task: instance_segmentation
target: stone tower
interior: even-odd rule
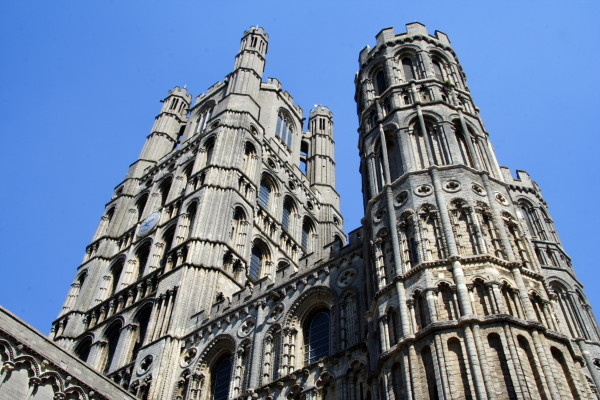
[[[332,111],[320,104],[310,111],[305,130],[303,113],[277,79],[263,79],[269,36],[258,26],[245,31],[232,73],[194,100],[184,87],[170,90],[140,153],[110,200],[50,336],[56,343],[140,399],[412,399],[592,399],[599,382],[600,351],[598,326],[557,236],[539,188],[523,171],[515,178],[498,163],[447,36],[440,32],[431,37],[424,26],[415,22],[401,35],[388,28],[378,34],[376,47],[362,50],[355,88],[360,122],[359,135],[365,216],[361,227],[351,232],[347,243],[336,190]]]
[[[438,31],[432,37],[421,23],[407,24],[407,33],[397,34],[390,27],[377,34],[377,45],[360,52],[360,70],[356,77],[356,97],[360,122],[359,141],[365,210],[364,235],[370,258],[366,264],[368,282],[370,363],[384,397],[406,398],[449,399],[532,399],[591,398],[590,387],[600,383],[591,355],[599,353],[599,329],[567,256],[560,243],[538,186],[522,171],[515,180],[507,169],[500,168],[483,124],[467,86],[464,73],[446,35]]]

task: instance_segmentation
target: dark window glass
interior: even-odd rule
[[[386,80],[384,72],[381,70],[379,71],[378,71],[375,77],[375,82],[376,86],[377,94],[380,95],[385,91],[387,87]]]
[[[269,200],[271,192],[271,186],[264,179],[263,181],[262,179],[260,188],[259,193],[258,203],[264,208],[268,208]]]
[[[289,229],[289,221],[292,209],[292,208],[290,203],[289,200],[285,202],[283,210],[282,219],[282,224],[285,229]]]
[[[435,76],[437,79],[442,80],[444,76],[443,75],[442,69],[440,64],[439,61],[435,60],[434,59],[433,64]]]
[[[411,58],[407,57],[406,57],[402,59],[402,63],[404,75],[406,81],[414,80],[415,78],[413,62]]]
[[[250,278],[255,280],[259,278],[263,255],[261,250],[255,245],[252,250],[250,266],[250,270],[249,272]]]
[[[227,356],[227,357],[221,360],[215,367],[213,371],[212,387],[212,391],[211,400],[227,400],[229,397],[229,389],[231,381],[232,369],[232,361],[231,356]]]
[[[305,330],[305,360],[306,364],[312,363],[330,354],[330,314],[329,310],[322,310],[315,314],[309,322]]]

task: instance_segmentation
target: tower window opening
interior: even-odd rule
[[[434,70],[435,78],[439,80],[443,80],[444,78],[443,70],[439,60],[435,59],[432,62]]]
[[[143,214],[144,209],[146,205],[148,199],[148,195],[149,194],[145,193],[136,201],[136,206],[138,214],[137,219],[140,220]]]
[[[375,83],[376,95],[380,95],[387,89],[387,85],[385,73],[383,70],[379,70],[375,75]]]
[[[306,176],[307,172],[307,162],[309,149],[309,145],[307,141],[303,141],[301,142],[300,155],[300,169]]]
[[[211,119],[214,107],[210,106],[212,107],[205,107],[200,113],[197,120],[197,126],[196,133],[202,132],[206,129],[208,121]]]
[[[305,354],[305,363],[310,364],[330,355],[330,323],[331,325],[330,311],[326,309],[318,312],[309,319],[306,324],[304,330]]]
[[[254,48],[257,46],[258,40],[256,36],[253,36],[251,39],[251,47]]]
[[[122,326],[120,321],[117,321],[110,326],[107,330],[104,336],[107,342],[107,348],[104,365],[102,370],[105,375],[110,371],[114,356],[116,352],[117,347],[119,340],[120,333]],[[114,370],[117,366],[113,366]]]
[[[267,178],[263,177],[261,181],[259,192],[258,201],[259,205],[268,210],[271,194],[273,190],[273,189],[272,185]]]
[[[307,217],[305,217],[302,228],[302,232],[301,245],[305,252],[307,253],[312,250],[311,241],[311,237],[314,232],[314,226],[311,220]]]
[[[161,196],[161,206],[163,206],[166,204],[171,187],[172,181],[171,177],[169,177],[162,182],[159,189]]]
[[[178,133],[176,141],[174,145],[174,149],[179,149],[182,142],[183,135],[185,130],[185,125],[182,125]]]
[[[403,69],[405,80],[407,82],[411,81],[416,79],[415,71],[413,63],[413,60],[409,57],[403,57],[401,61]]]
[[[280,138],[281,140],[288,148],[291,147],[294,132],[293,127],[289,119],[280,112],[278,116],[276,127],[276,136]]]
[[[233,364],[231,355],[227,355],[216,364],[212,371],[211,400],[227,400],[229,397],[229,392],[232,376],[232,370]]]
[[[253,280],[257,280],[265,275],[264,270],[268,254],[266,247],[262,241],[256,240],[254,243],[251,253],[250,265],[249,272],[249,277]]]
[[[290,229],[290,218],[292,214],[294,207],[293,201],[288,197],[287,197],[285,201],[283,206],[282,221],[282,225],[285,229],[289,231]]]
[[[75,350],[75,354],[78,358],[84,362],[86,362],[89,356],[91,349],[92,343],[92,339],[88,336],[80,342],[77,346]]]

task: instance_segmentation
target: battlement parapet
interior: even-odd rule
[[[360,66],[361,65],[365,64],[370,56],[376,53],[381,47],[394,43],[401,43],[405,41],[412,41],[416,39],[424,40],[433,42],[433,40],[446,47],[451,47],[449,38],[445,33],[436,30],[433,36],[429,34],[426,26],[418,22],[413,22],[406,25],[407,32],[396,34],[393,27],[386,28],[380,31],[376,36],[377,45],[373,48],[367,45],[361,51],[359,57]]]

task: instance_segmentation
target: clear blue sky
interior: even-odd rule
[[[598,316],[600,312],[600,289],[597,258],[599,217],[598,158],[599,63],[600,1],[488,1],[269,2],[217,1],[5,1],[0,4],[0,124],[1,135],[0,164],[4,182],[0,197],[0,303],[46,334],[58,312],[112,190],[123,178],[129,164],[136,159],[167,91],[177,85],[186,85],[195,97],[230,72],[243,30],[253,25],[262,25],[271,36],[265,76],[278,78],[306,112],[316,103],[332,108],[336,125],[338,183],[347,232],[359,226],[362,213],[357,147],[357,123],[353,81],[359,51],[383,28],[392,26],[401,33],[406,22],[418,21],[448,34],[468,77],[468,82],[502,165],[527,170],[541,186],[560,235]]]

